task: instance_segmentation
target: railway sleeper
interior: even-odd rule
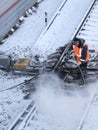
[[[54,58],[59,59],[61,55],[60,53],[56,53],[58,54],[53,54],[48,56],[48,59],[50,59]]]
[[[50,58],[58,56],[61,56],[62,52],[56,52],[51,54],[50,54],[47,59]]]

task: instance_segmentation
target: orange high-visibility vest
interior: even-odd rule
[[[73,48],[76,59],[77,62],[80,62],[82,52],[82,48],[77,47],[79,46],[73,45]],[[89,61],[90,57],[89,50],[87,50],[87,54],[86,57],[85,62]],[[87,46],[88,49],[88,47],[87,42],[86,44],[85,42],[83,46]]]
[[[80,62],[81,54],[81,50],[78,46],[74,45],[73,44],[73,48],[75,56],[77,62]]]

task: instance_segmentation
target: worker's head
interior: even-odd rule
[[[85,40],[82,38],[80,38],[81,44],[85,43]]]
[[[78,38],[74,38],[72,42],[73,45],[75,45],[79,46],[80,42]]]

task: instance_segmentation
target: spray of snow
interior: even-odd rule
[[[45,74],[40,77],[40,78],[37,82],[36,86],[37,86],[36,102],[38,113],[38,118],[36,123],[33,124],[39,123],[39,127],[43,127],[47,129],[52,129],[55,127],[57,130],[61,128],[58,126],[62,126],[65,129],[70,130],[70,128],[72,129],[73,127],[76,128],[77,124],[76,122],[78,122],[81,115],[84,108],[83,108],[85,101],[86,95],[84,98],[81,93],[78,94],[79,91],[76,90],[70,93],[67,93],[66,91],[66,87],[65,83],[54,74]],[[36,127],[38,126],[37,124]],[[43,122],[45,123],[42,123]],[[50,126],[52,127],[49,127]]]

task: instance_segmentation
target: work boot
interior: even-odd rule
[[[79,85],[84,85],[84,83],[81,79]]]

